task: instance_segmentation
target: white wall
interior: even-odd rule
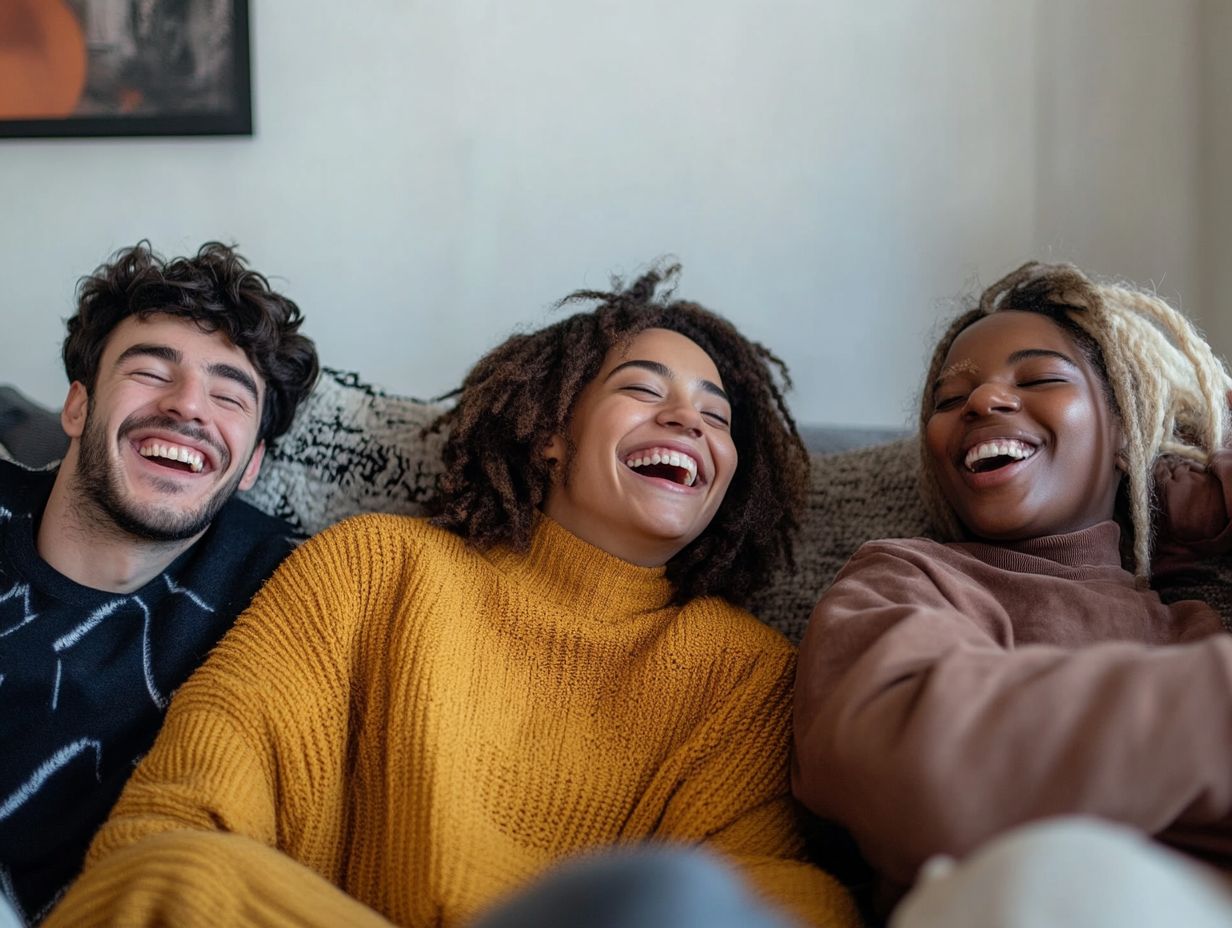
[[[251,139],[0,142],[0,376],[47,402],[60,402],[65,385],[56,355],[75,280],[120,246],[146,236],[165,253],[189,251],[206,238],[230,240],[302,305],[326,363],[351,369],[390,389],[428,396],[452,387],[472,360],[515,328],[546,321],[550,303],[576,287],[605,285],[610,271],[634,274],[654,257],[672,253],[685,264],[680,294],[710,305],[780,352],[796,375],[795,410],[803,421],[895,425],[907,421],[936,317],[953,311],[953,300],[1036,254],[1089,261],[1099,271],[1163,283],[1169,296],[1195,291],[1197,66],[1191,64],[1202,0],[1092,0],[1077,13],[1060,0],[676,0],[407,1],[263,0],[252,13],[257,134]],[[1095,109],[1097,129],[1075,131]]]
[[[1202,115],[1200,139],[1199,172],[1202,189],[1201,213],[1199,227],[1201,231],[1200,251],[1203,261],[1203,318],[1208,336],[1225,359],[1232,358],[1232,259],[1232,158],[1232,108],[1228,104],[1228,94],[1232,84],[1232,5],[1225,0],[1202,0],[1201,62],[1202,66],[1200,104]]]
[[[1199,218],[1202,193],[1199,182],[1200,113],[1199,4],[1182,0],[1161,4],[1153,0],[1045,0],[1040,5],[1039,58],[1037,252],[1071,260],[1093,273],[1136,280],[1197,317],[1204,308],[1200,290]]]

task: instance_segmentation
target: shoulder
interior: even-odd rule
[[[50,492],[55,479],[56,469],[33,469],[19,463],[0,457],[0,507],[11,514],[22,514],[38,510],[44,503]]]
[[[782,633],[760,620],[746,609],[736,606],[718,596],[705,596],[689,601],[681,610],[681,622],[690,633],[711,640],[717,649],[727,654],[740,652],[753,656],[790,659],[795,653],[795,648]]]
[[[863,544],[839,573],[838,579],[869,571],[889,570],[909,573],[928,572],[939,565],[959,565],[972,558],[962,548],[923,537],[880,539]]]
[[[814,612],[814,617],[861,613],[872,607],[902,605],[942,607],[957,600],[979,595],[988,569],[960,545],[940,543],[926,537],[877,540],[864,544],[840,571],[832,584],[822,595]]]
[[[215,525],[227,534],[235,533],[259,539],[274,537],[292,539],[297,537],[295,529],[285,520],[269,515],[237,497],[234,497],[223,506],[215,520]]]
[[[879,555],[901,557],[905,559],[916,559],[922,557],[950,557],[957,550],[954,546],[920,536],[921,537],[879,539],[867,542],[857,550],[855,557]]]
[[[465,545],[464,541],[453,533],[435,526],[427,519],[422,517],[383,513],[363,513],[346,518],[323,530],[316,538],[338,540],[361,538],[388,539],[399,543],[430,547],[434,546],[449,547],[455,544]]]
[[[353,516],[336,523],[304,542],[302,549],[307,552],[347,551],[349,557],[363,561],[404,561],[412,558],[418,563],[430,563],[438,561],[451,561],[474,556],[473,550],[458,535],[433,525],[425,518],[383,513],[366,513]]]
[[[267,576],[294,548],[300,538],[289,523],[267,514],[236,498],[232,498],[222,508],[205,534],[193,548],[193,561],[207,560],[218,565],[234,565],[247,566]]]

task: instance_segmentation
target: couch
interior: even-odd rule
[[[424,432],[442,406],[382,391],[366,383],[356,373],[327,369],[286,435],[267,453],[259,481],[245,496],[255,506],[284,518],[308,535],[342,518],[365,510],[419,515],[438,471],[441,436]],[[901,431],[812,427],[801,430],[812,457],[810,487],[793,569],[781,568],[749,606],[756,615],[795,642],[800,639],[817,598],[852,553],[868,538],[914,536],[928,531],[927,520],[916,492],[917,440]],[[55,413],[26,398],[14,387],[0,387],[0,452],[32,466],[44,466],[58,458],[67,444]],[[1201,598],[1216,606],[1232,629],[1232,563],[1202,565],[1160,590],[1165,599]]]

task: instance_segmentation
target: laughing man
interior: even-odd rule
[[[301,311],[225,245],[208,242],[194,257],[164,260],[143,243],[120,252],[79,284],[77,314],[70,319],[62,353],[70,385],[60,420],[71,442],[58,470],[34,472],[0,460],[0,745],[0,889],[25,920],[38,921],[77,872],[93,832],[101,825],[133,768],[154,740],[171,694],[190,674],[290,549],[291,528],[232,497],[255,482],[267,443],[283,433],[317,378],[318,364],[313,342],[299,334]]]

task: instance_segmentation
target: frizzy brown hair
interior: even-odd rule
[[[1160,455],[1170,454],[1205,464],[1213,452],[1221,447],[1228,427],[1227,391],[1232,385],[1228,372],[1190,321],[1158,296],[1123,283],[1097,283],[1072,265],[1029,262],[983,291],[976,306],[957,316],[935,347],[920,402],[921,435],[932,412],[932,389],[954,340],[967,327],[991,313],[1013,310],[1044,314],[1066,331],[1102,378],[1109,407],[1119,419],[1125,443],[1121,463],[1128,479],[1123,497],[1132,534],[1135,573],[1144,579],[1149,574],[1152,534],[1153,468]],[[947,538],[961,538],[962,528],[943,496],[925,442],[921,442],[921,493],[936,526]]]
[[[792,558],[792,541],[807,487],[808,456],[782,395],[791,386],[785,364],[762,345],[744,338],[730,322],[695,303],[654,296],[660,284],[673,282],[681,269],[676,265],[644,274],[626,289],[615,279],[612,292],[581,290],[565,298],[557,306],[596,300],[600,305],[532,333],[513,336],[481,358],[455,393],[458,403],[434,425],[450,430],[443,452],[445,470],[432,506],[433,520],[483,549],[502,542],[523,550],[529,545],[536,513],[546,500],[553,469],[541,453],[553,436],[566,434],[578,395],[596,377],[610,351],[620,349],[646,328],[663,328],[682,334],[700,346],[716,365],[732,406],[731,430],[740,460],[723,503],[705,531],[666,565],[678,602],[713,593],[739,605],[768,581],[772,568]]]
[[[244,258],[232,248],[218,242],[207,242],[194,257],[179,257],[168,260],[154,252],[147,240],[113,254],[112,259],[78,282],[76,314],[67,320],[67,334],[61,350],[69,382],[78,381],[93,391],[103,350],[111,333],[125,318],[164,315],[190,320],[206,332],[220,331],[245,354],[264,382],[265,392],[258,438],[268,442],[287,431],[298,406],[313,388],[320,370],[314,342],[299,333],[303,317],[296,303],[273,290],[264,276],[248,267]]]

